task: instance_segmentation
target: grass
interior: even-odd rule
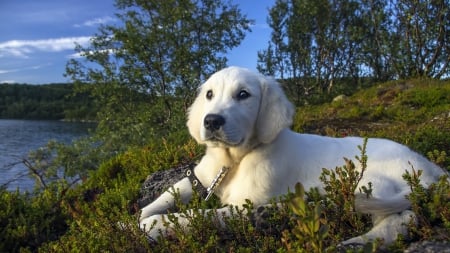
[[[426,80],[393,81],[374,86],[357,92],[352,96],[339,101],[316,106],[307,106],[298,108],[293,128],[295,131],[342,137],[351,135],[388,138],[404,144],[425,155],[436,150],[449,152],[450,148],[450,81]],[[439,164],[450,171],[450,159]]]

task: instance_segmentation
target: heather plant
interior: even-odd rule
[[[434,151],[429,151],[427,154],[427,156],[430,160],[431,161],[440,166],[444,169],[446,164],[450,164],[450,157],[448,157],[446,152],[445,151],[433,150]]]
[[[177,212],[183,217],[187,218],[189,222],[187,227],[181,226],[177,217],[172,214],[168,214],[168,219],[171,223],[171,236],[167,237],[160,237],[155,245],[151,249],[156,252],[274,252],[281,248],[281,243],[278,236],[271,230],[261,230],[256,227],[251,218],[254,208],[253,204],[249,200],[243,207],[230,206],[226,207],[230,215],[223,218],[216,208],[220,206],[218,199],[214,198],[206,202],[195,195],[193,201],[187,205],[182,204],[179,200],[179,196],[176,196],[177,204]],[[281,224],[287,220],[287,213],[283,212],[280,213],[272,212],[265,217],[276,224]],[[275,203],[273,206],[268,208],[277,208]],[[218,221],[219,215],[222,221]]]
[[[318,189],[312,189],[306,193],[301,184],[296,185],[295,192],[287,195],[287,204],[292,211],[294,219],[292,226],[292,230],[284,230],[282,240],[284,248],[288,252],[333,252],[337,250],[336,246],[345,239],[365,232],[369,227],[371,223],[368,215],[357,213],[355,209],[355,201],[356,197],[355,193],[367,167],[367,160],[366,149],[367,139],[365,139],[362,146],[358,146],[361,152],[361,157],[356,156],[355,158],[359,163],[359,170],[352,160],[344,158],[345,164],[332,170],[324,168],[320,178],[324,185],[325,195],[319,194]],[[367,186],[361,186],[359,190],[363,197],[370,197],[372,189],[370,182]],[[378,242],[370,242],[361,249],[365,252],[371,252],[376,251]]]
[[[371,197],[372,187],[371,182],[366,186],[362,186],[357,189],[359,183],[363,177],[364,173],[367,168],[367,162],[368,158],[366,152],[367,138],[363,140],[363,145],[357,147],[361,152],[361,157],[356,156],[355,158],[359,163],[358,168],[352,160],[344,158],[345,164],[340,167],[336,167],[334,171],[324,168],[320,179],[324,184],[325,196],[325,203],[328,209],[333,211],[328,213],[329,226],[335,236],[334,241],[342,240],[342,236],[350,236],[354,233],[349,233],[350,230],[356,234],[364,232],[367,227],[369,219],[368,215],[357,213],[355,209],[355,202],[356,198],[355,191],[358,190],[365,197]]]
[[[295,186],[295,193],[288,197],[288,205],[294,214],[296,215],[294,228],[290,232],[286,229],[283,233],[282,242],[288,252],[324,252],[325,248],[325,243],[328,236],[328,226],[327,221],[324,217],[323,212],[323,208],[319,202],[309,204],[306,198],[305,191],[301,183],[297,183]],[[291,238],[293,234],[295,238]]]
[[[59,200],[57,196],[49,190],[45,191],[42,195],[36,196],[20,193],[19,191],[11,192],[1,189],[0,194],[0,252],[29,252],[36,251],[41,244],[49,240],[56,240],[67,228],[65,221],[67,216],[62,212],[59,204]]]
[[[411,223],[410,226],[412,236],[426,240],[430,240],[437,237],[440,240],[450,240],[450,184],[448,175],[444,175],[440,177],[439,181],[433,183],[427,187],[423,186],[420,181],[422,170],[417,170],[412,166],[411,172],[406,171],[403,177],[411,189],[411,193],[406,197],[411,203],[411,207],[417,217],[417,224]]]

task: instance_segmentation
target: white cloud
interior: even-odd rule
[[[24,67],[19,69],[20,68],[10,69],[0,69],[0,74],[4,74],[18,72],[26,70],[36,70],[52,65],[51,63],[45,63],[47,64],[43,64],[37,65]]]
[[[19,70],[17,69],[0,69],[0,74],[4,74],[16,72]]]
[[[0,43],[0,58],[7,56],[10,56],[24,58],[28,58],[28,54],[30,54],[35,51],[54,52],[58,52],[66,50],[73,50],[75,47],[75,43],[83,45],[87,45],[92,37],[84,36],[80,37],[76,37],[54,38],[38,40],[12,40]]]
[[[91,27],[95,26],[112,22],[116,21],[116,19],[112,17],[108,16],[103,16],[105,17],[97,18],[89,20],[86,21],[81,24],[76,24],[73,26],[78,28],[81,27]]]

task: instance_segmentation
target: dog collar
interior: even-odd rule
[[[211,183],[211,184],[207,189],[207,195],[205,199],[205,201],[209,200],[209,199],[212,195],[218,186],[226,175],[229,169],[228,167],[222,167],[218,174],[216,176]]]
[[[202,198],[206,196],[208,194],[207,190],[200,182],[200,181],[195,175],[192,169],[190,168],[185,171],[185,174],[189,180],[191,184],[193,189],[197,191]]]
[[[185,174],[188,178],[194,190],[196,190],[200,195],[201,196],[205,198],[205,201],[208,201],[215,191],[227,173],[229,168],[225,167],[222,167],[222,168],[213,180],[208,188],[205,188],[200,182],[200,181],[195,175],[192,169],[188,168],[185,172]]]

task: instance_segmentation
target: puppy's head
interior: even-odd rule
[[[270,143],[282,129],[290,126],[294,110],[292,105],[287,99],[276,81],[245,69],[236,67],[229,67],[213,74],[201,87],[198,95],[188,112],[188,120],[187,125],[191,135],[195,138],[197,142],[211,146],[231,147],[244,146],[253,146],[255,141],[261,143]]]

